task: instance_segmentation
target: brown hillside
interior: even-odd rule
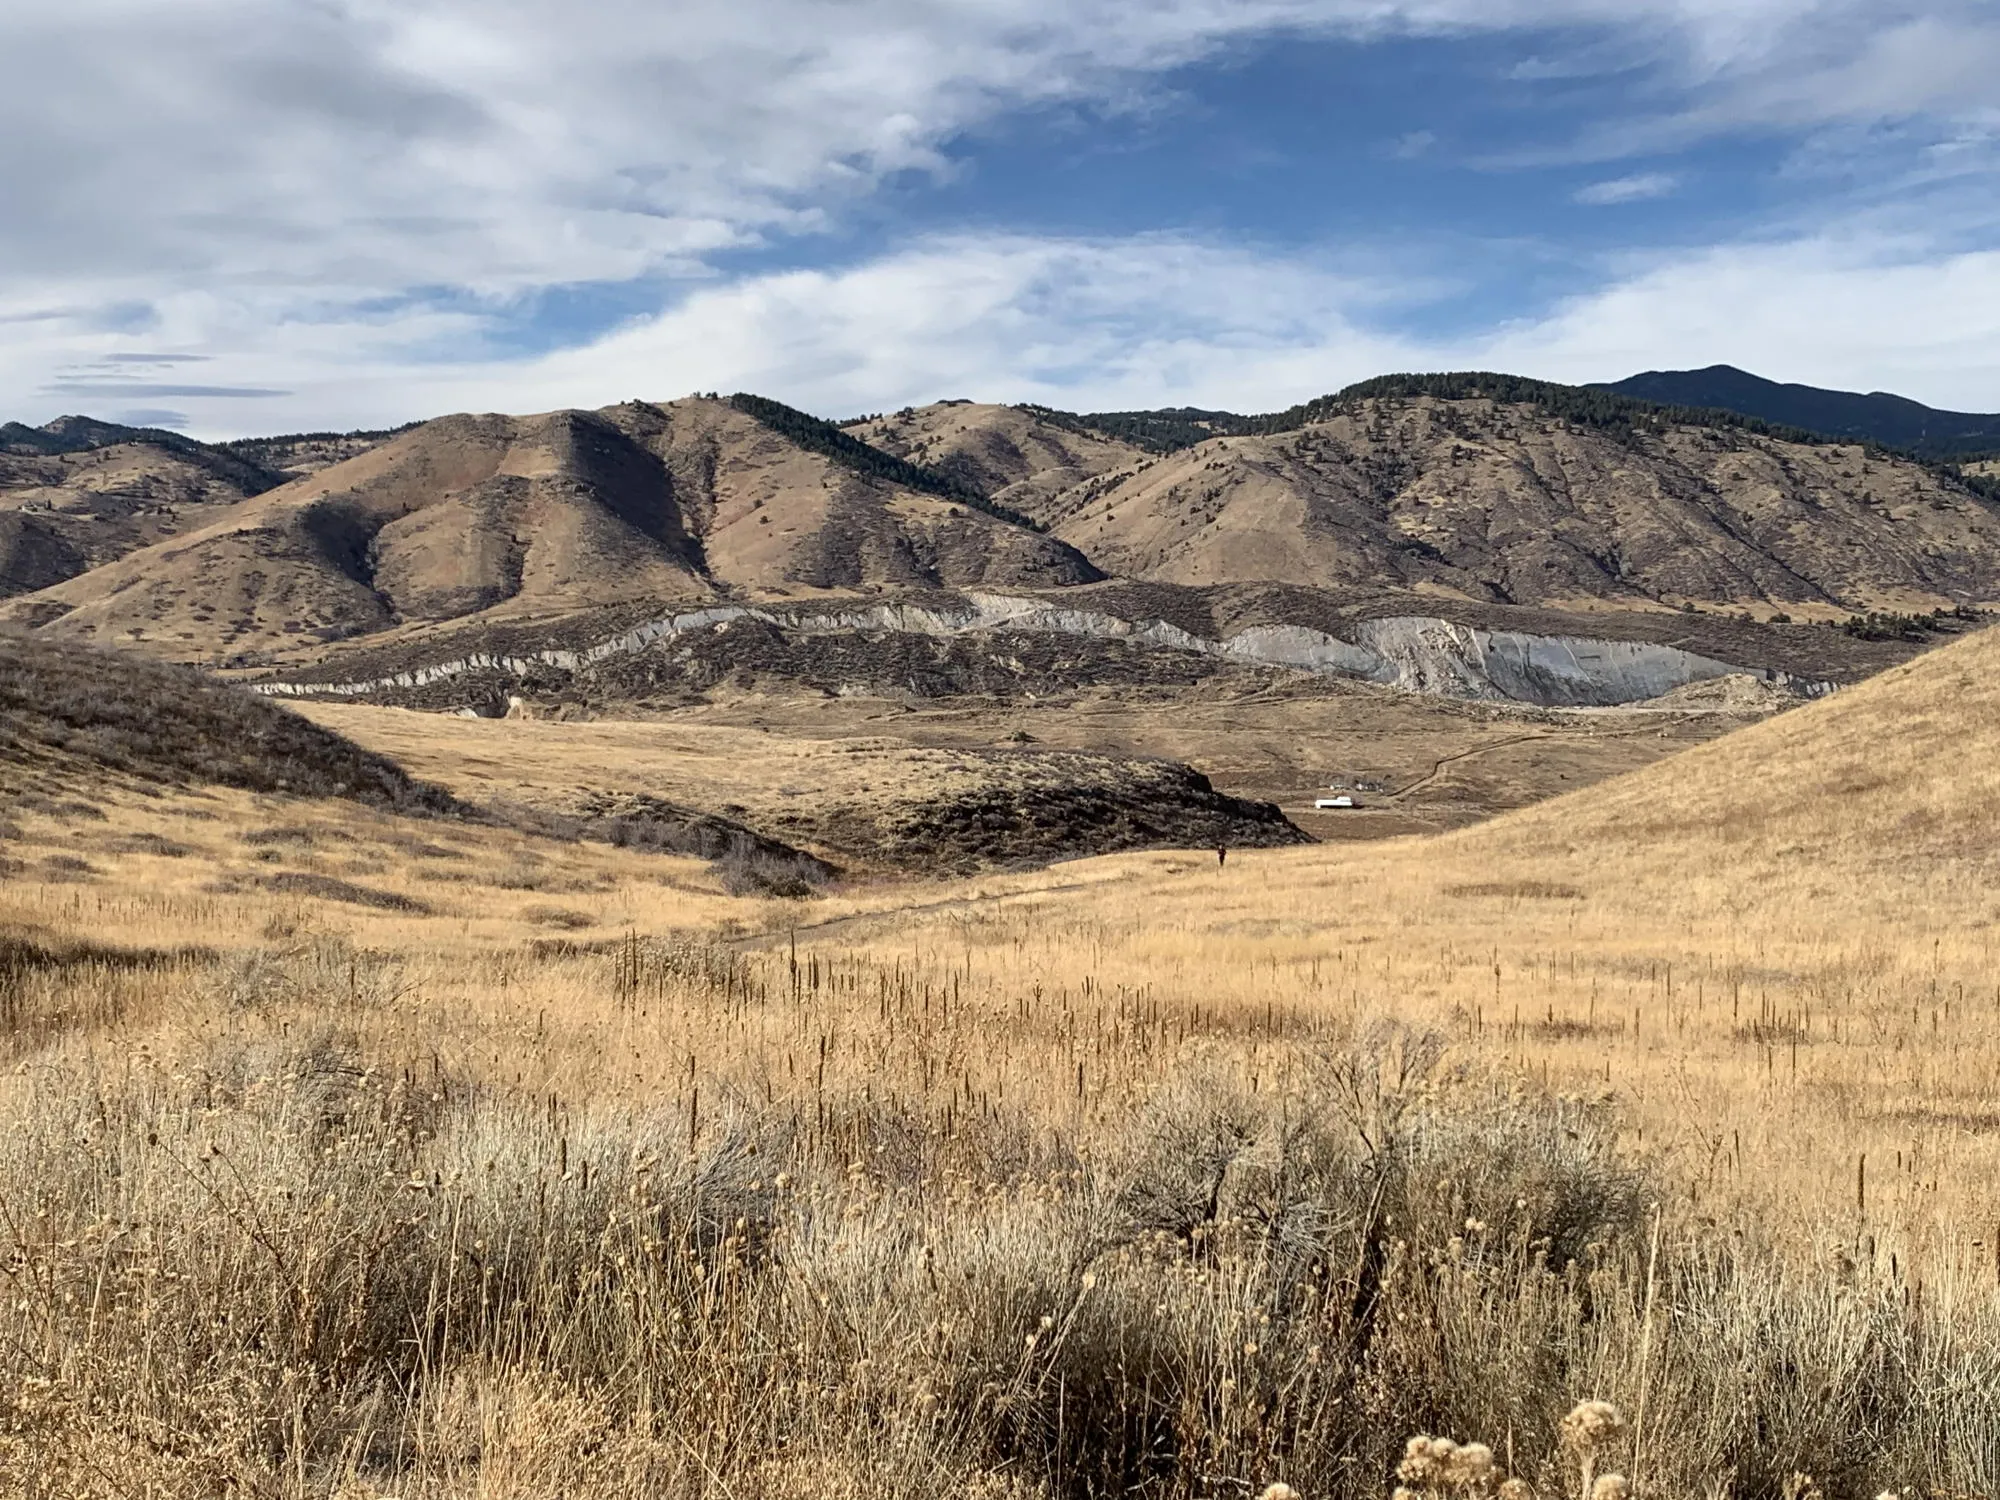
[[[807,451],[725,403],[690,398],[660,406],[634,402],[602,413],[660,458],[672,476],[676,494],[701,542],[710,576],[737,591],[765,594],[872,586],[1059,586],[1093,579],[1089,565],[1065,544],[950,500],[859,477],[819,454]]]
[[[7,838],[16,815],[94,804],[116,788],[225,786],[255,792],[343,798],[411,815],[453,814],[466,811],[445,792],[409,777],[399,766],[272,702],[192,668],[35,636],[0,635],[0,841]]]
[[[1145,451],[1115,438],[1050,419],[1030,408],[950,400],[854,424],[847,430],[874,446],[972,485],[990,498],[1039,521],[1050,521],[1060,514],[1059,496],[1097,475],[1145,460]]]
[[[485,613],[508,619],[639,599],[701,599],[724,589],[768,593],[887,584],[1063,584],[1090,574],[1066,546],[963,506],[857,477],[720,403],[691,399],[660,407],[637,402],[596,413],[444,417],[219,514],[209,525],[129,555],[16,604],[15,615],[67,635],[138,643],[186,657],[230,656]]]
[[[1633,881],[1674,886],[1692,901],[1766,903],[1851,897],[1859,876],[1877,896],[1916,903],[1980,897],[2000,874],[2000,632],[1988,629],[1884,672],[1857,686],[1583,792],[1523,810],[1455,838],[1502,858],[1577,861],[1622,870]]]
[[[228,451],[248,460],[285,479],[302,478],[369,451],[397,434],[391,431],[357,431],[345,433],[315,433],[235,440],[225,445]]]
[[[1101,475],[1052,502],[1054,529],[1109,572],[1151,580],[1198,584],[1255,580],[1325,587],[1417,586],[1479,600],[1557,606],[1611,601],[1774,606],[1828,614],[1969,602],[2000,597],[2000,511],[1919,465],[1852,447],[1795,444],[1737,431],[1687,427],[1625,441],[1604,430],[1572,426],[1529,405],[1417,398],[1367,400],[1325,422],[1271,437],[1229,437]]]
[[[147,442],[129,442],[66,453],[0,452],[0,599],[45,588],[133,551],[212,521],[228,506],[268,488],[273,481],[253,465],[200,449],[181,450]]]

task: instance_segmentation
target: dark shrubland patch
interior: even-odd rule
[[[595,919],[587,913],[572,909],[553,906],[530,906],[521,913],[523,920],[539,927],[573,931],[580,931],[596,925]]]
[[[342,798],[405,815],[454,815],[466,811],[448,792],[413,779],[398,766],[264,698],[194,669],[39,635],[0,634],[0,774],[8,763],[70,766],[129,777],[141,783],[225,786],[257,792]]]
[[[336,902],[380,910],[428,915],[431,910],[426,904],[406,895],[357,885],[335,877],[305,872],[283,872],[259,878],[257,883],[265,889],[282,894]]]
[[[245,831],[241,836],[241,842],[254,847],[287,846],[301,848],[312,848],[322,836],[321,831],[308,827],[296,825],[262,827]]]
[[[714,861],[713,866],[731,895],[763,895],[789,899],[807,899],[818,895],[832,878],[833,868],[812,856],[795,851],[784,854],[773,854],[754,849],[730,851]]]
[[[1531,879],[1457,884],[1444,887],[1443,895],[1459,898],[1489,898],[1535,900],[1584,900],[1586,894],[1576,887],[1562,883]]]
[[[137,832],[104,839],[98,846],[105,852],[119,854],[139,854],[165,858],[186,858],[195,851],[189,846],[153,832]]]

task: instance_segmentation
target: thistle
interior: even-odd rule
[[[1494,1452],[1484,1443],[1474,1442],[1461,1445],[1447,1438],[1418,1435],[1409,1440],[1395,1474],[1400,1483],[1391,1500],[1431,1500],[1435,1497],[1456,1497],[1460,1500],[1483,1500],[1496,1494],[1497,1468]],[[1497,1487],[1501,1500],[1534,1500],[1533,1490],[1520,1480],[1509,1480]]]
[[[1622,1476],[1614,1474],[1596,1475],[1597,1464],[1603,1452],[1625,1435],[1628,1425],[1616,1406],[1607,1401],[1586,1399],[1573,1408],[1560,1424],[1561,1437],[1579,1456],[1582,1500],[1624,1500],[1629,1493],[1629,1484]]]

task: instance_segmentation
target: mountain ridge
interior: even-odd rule
[[[641,598],[701,600],[731,594],[863,588],[871,585],[1064,584],[1100,576],[1072,547],[989,514],[986,507],[858,474],[726,402],[692,398],[659,406],[636,401],[594,412],[443,416],[288,483],[242,500],[192,527],[12,602],[10,613],[39,628],[211,659],[486,614],[558,613]]]
[[[1941,410],[1889,392],[1856,393],[1795,383],[1777,383],[1725,363],[1693,370],[1649,371],[1595,387],[1633,398],[1682,406],[1722,410],[1804,430],[1835,441],[1861,440],[1935,459],[1968,459],[2000,453],[2000,415]]]
[[[752,393],[523,415],[457,413],[391,433],[299,434],[212,447],[200,462],[114,425],[66,418],[42,434],[51,442],[90,445],[65,454],[0,454],[0,590],[15,594],[0,613],[35,628],[200,659],[242,662],[471,620],[493,625],[649,600],[684,605],[929,589],[1063,589],[1113,578],[1154,586],[1280,585],[1347,600],[1388,590],[1427,616],[1443,601],[1570,611],[1720,609],[1766,617],[1923,616],[2000,600],[2000,486],[1903,455],[1720,410],[1668,407],[1613,392],[1487,372],[1383,376],[1263,417],[1184,408],[1152,413],[1094,414],[953,400],[838,425]],[[180,467],[141,485],[83,475],[128,461]],[[242,471],[233,489],[187,478],[225,461]]]

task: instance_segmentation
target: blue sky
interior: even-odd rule
[[[213,434],[386,423],[466,408],[524,410],[749,387],[834,415],[961,395],[1089,408],[1173,403],[1270,410],[1388,369],[1488,367],[1575,381],[1727,360],[1782,379],[1903,393],[1959,409],[2000,410],[2000,14],[1973,0],[1661,0],[675,0],[82,0],[0,15],[0,45],[44,63],[0,100],[0,132],[29,145],[0,163],[0,414],[36,421],[73,409]]]

